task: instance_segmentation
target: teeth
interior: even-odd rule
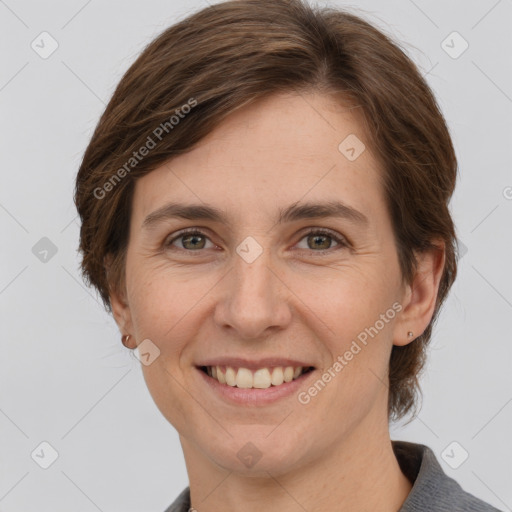
[[[239,388],[251,388],[253,385],[253,378],[252,373],[250,370],[243,368],[239,368],[238,372],[236,376],[236,386]]]
[[[285,382],[291,382],[293,379],[294,371],[293,367],[286,367],[283,373]]]
[[[263,368],[256,371],[253,376],[253,388],[259,388],[263,389],[267,388],[271,386],[271,376],[269,371],[267,368]]]
[[[224,373],[217,367],[215,367],[216,369],[216,378],[220,383],[225,384],[226,384],[226,377]]]
[[[230,367],[228,367],[225,374],[226,382],[229,386],[236,386],[236,374],[234,369]],[[217,367],[218,372],[219,371],[219,367]]]
[[[276,386],[282,384],[284,381],[283,371],[282,367],[275,367],[272,373],[271,381],[272,385]]]
[[[285,367],[263,368],[259,369],[254,372],[246,368],[238,368],[214,366],[215,367],[207,367],[207,374],[218,381],[222,384],[226,384],[233,387],[244,388],[248,389],[253,388],[265,389],[274,386],[278,386],[285,382],[289,382],[301,376],[303,372],[304,367],[295,367],[289,366]]]

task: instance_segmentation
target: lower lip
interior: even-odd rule
[[[240,388],[221,383],[201,370],[196,368],[204,381],[214,392],[222,398],[232,403],[243,405],[252,405],[257,406],[270,404],[298,392],[299,388],[303,386],[306,380],[310,378],[315,372],[315,370],[310,371],[289,382],[263,389],[255,388]]]

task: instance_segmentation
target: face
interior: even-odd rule
[[[391,222],[385,205],[380,166],[367,148],[362,153],[354,138],[337,148],[351,134],[364,143],[361,119],[330,96],[280,94],[261,100],[232,114],[195,148],[146,175],[136,183],[126,264],[126,297],[112,296],[114,313],[121,328],[140,344],[145,339],[150,364],[142,365],[146,383],[159,410],[179,432],[188,464],[192,459],[242,473],[265,471],[278,475],[348,446],[355,446],[387,429],[387,371],[392,344],[407,344],[407,329],[419,336],[428,321],[428,310],[423,319],[410,313],[411,287],[402,283]]]

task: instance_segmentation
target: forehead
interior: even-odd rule
[[[261,99],[232,113],[214,130],[204,138],[189,152],[176,157],[137,181],[134,198],[134,213],[136,224],[140,225],[148,214],[170,201],[205,203],[217,206],[246,222],[262,215],[268,216],[294,202],[342,201],[364,212],[369,216],[382,214],[378,209],[384,207],[380,169],[367,144],[360,110],[349,106],[331,95],[311,94],[278,94]]]

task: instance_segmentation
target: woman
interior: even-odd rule
[[[455,185],[457,162],[447,127],[431,91],[412,62],[384,34],[354,15],[339,10],[315,9],[300,1],[243,0],[213,5],[169,28],[146,48],[122,79],[97,126],[78,173],[75,200],[82,221],[80,245],[84,278],[97,288],[118,325],[126,348],[137,349],[148,388],[161,413],[179,432],[190,484],[167,511],[270,510],[488,511],[497,510],[468,493],[443,472],[431,449],[424,445],[390,440],[389,422],[403,417],[417,406],[418,378],[436,317],[456,275],[456,237],[448,206]]]

